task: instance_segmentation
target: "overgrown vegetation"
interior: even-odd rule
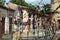
[[[50,7],[51,8],[50,4],[48,4],[44,5],[42,10],[39,9],[41,9],[38,4],[37,8],[36,6],[35,8],[36,4],[35,6],[31,4],[26,3],[25,0],[10,0],[10,2],[11,2],[18,5],[24,6],[28,8],[34,8],[32,9],[36,8],[39,12],[43,13],[47,13],[47,15],[50,11]],[[5,4],[5,0],[0,0],[0,5],[4,5]]]
[[[5,0],[0,0],[0,5],[4,5],[5,4]]]
[[[24,0],[12,0],[9,2],[15,3],[15,4],[24,6],[30,8],[34,8],[35,6],[31,4],[26,3]]]
[[[49,14],[51,10],[49,9],[51,8],[50,4],[45,4],[47,5],[44,5],[42,10],[40,12],[44,13]]]

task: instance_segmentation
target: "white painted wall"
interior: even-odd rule
[[[23,22],[27,22],[28,20],[28,12],[26,10],[22,10],[23,12]]]
[[[9,18],[7,17],[5,17],[5,34],[9,33]]]

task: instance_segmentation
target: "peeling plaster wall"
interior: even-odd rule
[[[7,10],[5,9],[0,8],[0,17],[6,17],[7,13]]]

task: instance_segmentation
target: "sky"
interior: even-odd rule
[[[40,3],[41,4],[50,4],[51,1],[49,0],[25,0],[27,3],[36,4]]]
[[[24,0],[28,3],[34,4],[34,5],[39,3],[42,4],[47,4],[48,3],[49,5],[51,1],[49,0],[41,0],[43,1],[39,0]],[[6,2],[9,2],[9,0],[6,0]]]

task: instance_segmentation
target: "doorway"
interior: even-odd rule
[[[2,40],[3,35],[5,31],[4,27],[5,29],[5,18],[3,16],[0,21],[0,40]]]
[[[60,31],[60,20],[58,20],[58,28]]]

